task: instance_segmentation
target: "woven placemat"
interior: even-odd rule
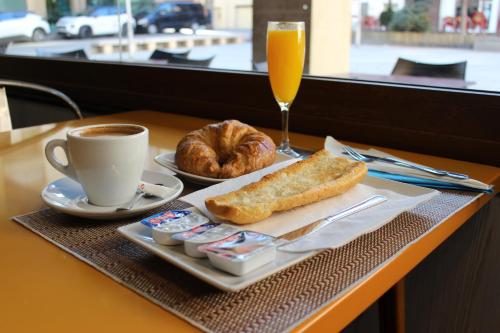
[[[351,287],[410,243],[420,237],[459,209],[473,200],[478,194],[469,192],[446,191],[408,212],[404,213],[378,230],[363,236],[340,248],[324,251],[304,261],[278,273],[237,293],[221,292],[150,253],[119,235],[116,231],[117,227],[134,222],[138,218],[109,222],[93,221],[72,217],[47,209],[14,218],[16,221],[157,304],[187,320],[203,330],[217,332],[276,332],[290,329]],[[175,200],[156,210],[186,208],[187,204]]]

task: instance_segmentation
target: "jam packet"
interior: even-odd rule
[[[220,224],[215,227],[193,236],[188,238],[184,238],[184,249],[187,255],[198,258],[207,257],[206,253],[198,250],[198,247],[204,244],[210,243],[221,240],[238,232],[242,230],[240,228],[229,224]],[[173,236],[176,237],[177,235]]]
[[[222,270],[238,276],[244,275],[268,263],[274,261],[276,254],[275,238],[271,236],[251,231],[241,231],[222,240],[199,246],[198,250],[207,254],[212,265]]]
[[[190,214],[183,216],[157,224],[152,229],[152,236],[155,242],[159,244],[166,245],[173,245],[182,244],[182,240],[174,239],[172,236],[178,233],[184,232],[208,223],[209,219],[202,215],[190,211]]]

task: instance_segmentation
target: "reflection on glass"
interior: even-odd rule
[[[229,70],[267,71],[264,24],[280,13],[278,8],[286,8],[286,16],[311,22],[308,34],[310,56],[304,74],[360,80],[467,89],[500,91],[500,23],[500,0],[429,0],[423,1],[385,0],[318,1],[314,8],[306,5],[293,7],[287,0],[264,1],[242,0],[195,0],[191,1],[159,0],[57,0],[44,1],[20,0],[0,0],[0,54],[64,58],[95,61],[123,61],[150,64],[156,66],[190,66]],[[443,77],[438,68],[423,76],[396,73],[396,64],[399,58],[428,65],[456,64],[466,62],[465,76]],[[150,59],[155,50],[173,53],[173,60]],[[179,59],[178,54],[190,51],[186,59]],[[133,40],[127,38],[133,34]]]

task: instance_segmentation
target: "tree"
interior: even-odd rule
[[[401,10],[397,11],[394,15],[389,25],[389,30],[400,31],[404,31],[421,32],[428,31],[430,27],[429,9],[429,5],[425,0],[420,2],[416,2],[406,6]]]
[[[386,9],[381,13],[379,19],[380,25],[387,28],[389,25],[393,17],[394,13],[391,1],[389,1],[389,2]]]

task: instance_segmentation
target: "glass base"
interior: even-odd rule
[[[285,154],[294,158],[298,158],[302,157],[302,155],[291,148],[289,147],[291,146],[284,146],[280,145],[282,146],[277,147],[276,151],[280,153]]]

